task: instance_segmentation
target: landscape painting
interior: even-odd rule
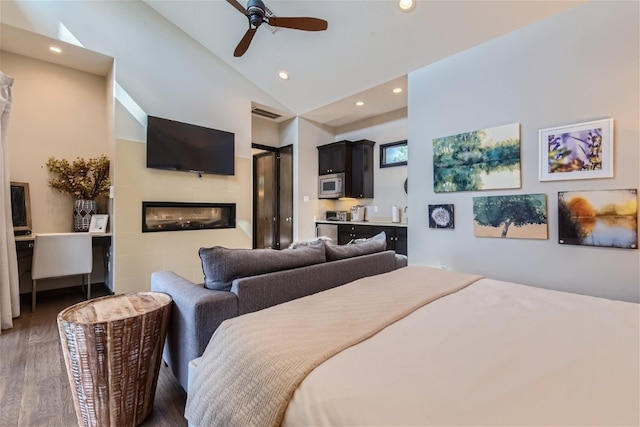
[[[567,191],[558,193],[559,239],[560,244],[580,245],[619,248],[634,249],[638,248],[637,203],[637,189],[628,189],[626,190]]]
[[[479,197],[473,197],[474,233],[475,237],[489,237],[535,239],[548,239],[547,213],[546,194],[526,194],[524,195],[514,195]]]
[[[449,192],[521,188],[519,123],[506,125],[434,139],[433,146],[434,193]]]
[[[438,204],[436,205],[428,205],[429,217],[429,228],[444,229],[454,229],[454,204]]]

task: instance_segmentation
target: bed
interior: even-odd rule
[[[555,291],[425,267],[410,266],[392,272],[355,281],[347,285],[227,321],[216,331],[203,355],[189,388],[185,415],[192,426],[343,425],[525,425],[636,426],[640,424],[640,305]]]

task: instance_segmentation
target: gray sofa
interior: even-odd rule
[[[163,358],[186,391],[187,387],[189,361],[201,356],[214,332],[224,320],[243,314],[252,312],[325,290],[365,277],[388,272],[407,265],[407,258],[392,251],[386,251],[384,243],[372,240],[359,245],[338,246],[326,245],[322,242],[297,249],[279,251],[268,249],[228,249],[219,247],[199,249],[205,277],[204,283],[196,284],[170,271],[154,272],[151,277],[151,290],[166,293],[174,298]]]

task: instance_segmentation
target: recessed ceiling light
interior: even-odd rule
[[[354,104],[357,106],[363,106],[364,104],[364,102],[362,101],[358,101]]]
[[[402,92],[403,89],[398,87],[399,88],[394,88],[393,91],[393,93],[397,94]]]
[[[55,46],[49,46],[49,50],[52,52],[57,53],[61,53],[62,51],[59,47]]]
[[[288,73],[284,71],[280,71],[278,75],[279,75],[280,78],[284,80],[288,80],[289,78],[289,77]]]
[[[398,5],[401,10],[405,12],[408,12],[412,10],[415,6],[415,1],[413,0],[398,0]]]

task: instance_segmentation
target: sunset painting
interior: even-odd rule
[[[638,241],[637,212],[637,190],[632,188],[627,190],[572,191],[558,192],[559,240],[559,244],[567,244],[631,249],[637,249]]]

